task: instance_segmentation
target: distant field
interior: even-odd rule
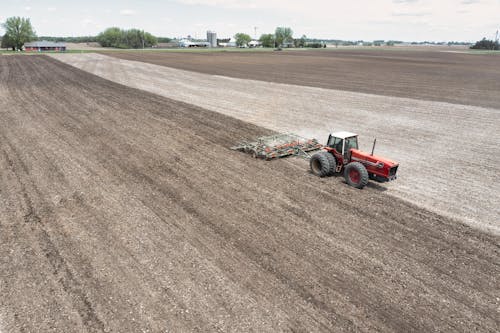
[[[335,50],[286,51],[280,52],[243,52],[239,53],[223,52],[130,52],[126,51],[106,52],[107,55],[123,59],[139,61],[204,73],[275,82],[392,96],[412,98],[478,106],[500,108],[500,54],[477,54],[428,51],[420,49],[413,51],[404,50],[341,49]]]

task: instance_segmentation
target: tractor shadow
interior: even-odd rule
[[[367,185],[365,186],[368,188],[373,189],[379,192],[383,192],[387,191],[387,188],[384,186],[380,184],[382,183],[378,183],[375,181],[369,181]]]
[[[369,188],[374,190],[378,192],[384,192],[388,190],[386,187],[382,185],[384,183],[380,183],[374,180],[369,180],[367,186],[366,184],[366,188]],[[338,173],[328,177],[330,177],[336,179],[344,185],[349,186],[345,180],[345,179],[342,173]],[[310,174],[314,174],[311,172],[310,170]]]

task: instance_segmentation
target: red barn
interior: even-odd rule
[[[35,41],[37,42],[33,42],[25,43],[24,46],[26,52],[40,52],[49,51],[62,52],[66,51],[66,47],[65,43],[56,42],[44,41]]]

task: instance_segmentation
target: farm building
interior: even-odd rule
[[[261,43],[260,42],[256,40],[253,40],[249,42],[248,45],[249,48],[253,48],[261,46]]]
[[[227,39],[223,39],[219,40],[219,46],[224,47],[236,47],[236,40],[233,38],[229,38]]]
[[[26,52],[36,52],[51,51],[62,52],[66,51],[66,45],[67,44],[58,42],[42,41],[35,41],[37,42],[33,42],[25,43],[24,47]]]
[[[179,42],[179,46],[182,47],[190,48],[201,47],[210,47],[210,43],[206,42],[198,42],[192,41],[188,39],[183,39]]]

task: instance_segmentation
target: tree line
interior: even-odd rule
[[[130,29],[126,30],[115,27],[109,28],[104,31],[97,36],[73,37],[50,37],[46,36],[38,37],[37,36],[29,18],[15,17],[11,17],[1,24],[6,33],[2,36],[0,48],[10,48],[14,51],[22,49],[25,43],[38,40],[44,40],[56,42],[72,42],[76,43],[89,42],[97,42],[103,47],[126,48],[141,48],[152,47],[158,43],[158,39],[148,32],[137,29]],[[168,41],[171,39],[165,38],[161,38],[162,41]]]
[[[9,17],[1,26],[5,29],[5,33],[1,39],[1,48],[10,48],[13,50],[22,50],[24,44],[36,40],[44,40],[58,42],[70,42],[74,43],[97,42],[103,47],[126,48],[133,48],[137,49],[155,46],[158,43],[168,43],[172,39],[165,37],[156,37],[149,33],[138,29],[121,29],[117,27],[111,27],[102,32],[97,36],[67,37],[51,37],[47,36],[37,37],[29,18],[15,17]],[[276,27],[274,34],[262,34],[259,39],[260,44],[264,47],[272,47],[276,48],[287,47],[304,47],[315,48],[326,47],[325,42],[320,40],[307,38],[304,34],[301,38],[294,38],[292,29],[288,27]],[[495,41],[484,38],[470,47],[472,49],[499,50],[500,46],[498,40]],[[242,33],[238,33],[234,36],[237,46],[243,46],[248,45],[252,39],[248,34]],[[337,40],[333,40],[335,45],[354,45],[360,42],[348,42]],[[371,43],[366,43],[366,45],[371,45],[380,46],[385,42],[382,40]],[[388,41],[384,44],[390,46],[403,42],[400,41]],[[464,43],[455,42],[451,42],[447,45],[464,45]]]
[[[287,47],[310,47],[314,48],[325,47],[325,44],[319,41],[315,40],[310,40],[304,35],[300,38],[293,38],[293,30],[289,27],[276,27],[274,34],[262,34],[259,39],[261,46],[270,48],[272,47],[276,48]],[[237,46],[243,46],[247,45],[252,39],[250,35],[243,33],[237,33],[234,37]]]
[[[44,36],[40,36],[39,35],[38,40],[50,41],[54,42],[58,42],[79,43],[88,43],[97,42],[97,36],[88,36],[68,37],[62,37]]]
[[[499,40],[498,42],[498,40],[492,41],[494,40],[488,40],[485,38],[481,39],[483,40],[478,41],[473,45],[469,48],[474,49],[493,50],[500,50]]]
[[[157,38],[151,34],[142,30],[134,29],[127,29],[129,30],[121,29],[116,27],[112,27],[107,29],[101,33],[97,37],[97,41],[101,46],[105,47],[124,48],[128,48],[137,49],[142,48],[151,47],[157,44],[158,42]]]

